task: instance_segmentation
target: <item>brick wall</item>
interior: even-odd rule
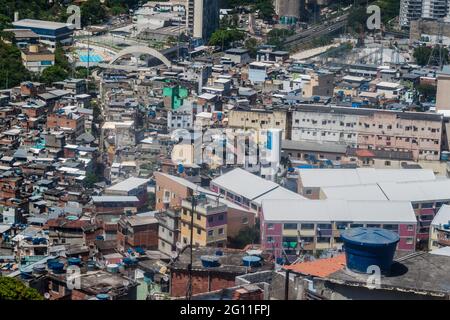
[[[192,294],[196,294],[214,291],[219,290],[225,288],[233,287],[235,284],[235,278],[238,274],[228,273],[211,273],[208,271],[193,271]],[[171,296],[178,297],[186,296],[186,292],[188,280],[188,274],[187,270],[172,270],[171,275]]]

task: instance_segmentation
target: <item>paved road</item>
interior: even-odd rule
[[[285,45],[290,46],[309,42],[317,38],[334,32],[342,28],[347,24],[348,14],[343,15],[338,17],[329,21],[330,22],[325,22],[319,25],[314,26],[304,31],[287,38],[284,43]]]

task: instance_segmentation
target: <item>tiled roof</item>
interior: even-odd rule
[[[287,269],[300,274],[313,276],[320,277],[326,277],[333,273],[338,271],[344,268],[346,263],[344,254],[343,254],[330,258],[320,259],[313,261],[299,263],[283,267]]]

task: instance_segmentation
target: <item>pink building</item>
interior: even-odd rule
[[[398,233],[400,237],[397,250],[405,252],[415,252],[416,236],[416,227],[417,223],[415,214],[410,202],[406,201],[358,201],[336,200],[311,200],[307,201],[289,200],[267,200],[262,203],[261,226],[261,244],[263,249],[274,254],[277,258],[285,255],[296,255],[296,251],[302,248],[303,252],[314,253],[331,249],[339,249],[343,246],[340,237],[340,231],[350,228],[363,227],[378,227],[387,229]]]

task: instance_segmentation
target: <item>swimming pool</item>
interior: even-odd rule
[[[80,53],[79,56],[79,60],[84,63],[90,62],[94,62],[94,63],[98,62],[102,62],[103,60],[103,59],[100,55],[92,53],[89,54],[89,55],[86,53]]]

